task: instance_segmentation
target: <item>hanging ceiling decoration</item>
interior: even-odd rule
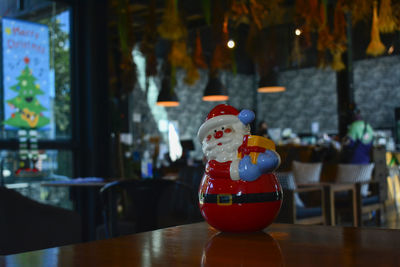
[[[395,31],[396,29],[396,23],[392,10],[391,0],[381,0],[380,2],[379,15],[379,31],[382,33],[391,33]]]
[[[136,66],[133,61],[132,55],[132,51],[135,45],[134,31],[133,26],[133,16],[129,8],[129,1],[127,0],[108,1],[108,6],[110,18],[107,22],[108,24],[108,45],[110,50],[109,55],[109,69],[110,75],[109,84],[109,88],[113,96],[120,98],[132,91],[137,79]]]
[[[328,26],[327,17],[327,7],[325,2],[323,2],[320,6],[320,17],[321,25],[318,31],[317,50],[318,55],[317,56],[317,66],[320,68],[325,68],[328,64],[327,56],[327,52],[333,44],[333,39]]]
[[[157,76],[157,60],[155,52],[155,48],[158,36],[156,28],[156,0],[151,0],[149,4],[149,14],[146,23],[143,38],[140,44],[140,51],[144,56],[146,60],[146,77],[153,76]]]
[[[374,1],[373,6],[373,15],[371,31],[371,40],[367,48],[366,52],[368,55],[375,56],[375,57],[383,54],[386,50],[386,48],[382,42],[381,42],[379,30],[379,21],[377,13],[377,1]]]
[[[187,30],[185,26],[182,22],[178,10],[178,5],[177,0],[167,0],[161,24],[158,27],[158,31],[161,37],[167,40],[176,40],[183,39],[187,37]]]
[[[265,68],[258,73],[263,78],[272,66],[279,65],[278,58],[273,62],[262,63],[261,61],[272,61],[263,54],[266,50],[261,48],[272,42],[278,43],[282,37],[273,40],[260,37],[267,32],[273,31],[275,26],[293,23],[300,33],[293,38],[293,44],[289,58],[292,66],[300,67],[303,62],[308,62],[306,57],[313,46],[318,51],[317,60],[317,66],[322,68],[329,67],[336,71],[344,70],[343,54],[347,49],[347,35],[346,28],[348,22],[346,12],[350,15],[353,26],[359,23],[369,23],[372,16],[371,41],[366,51],[367,55],[378,56],[386,52],[385,46],[380,39],[379,33],[392,33],[399,29],[400,13],[400,5],[399,1],[383,0],[378,1],[370,0],[337,0],[334,9],[328,0],[295,0],[295,6],[288,6],[284,0],[273,0],[269,1],[255,0],[212,1],[204,0],[197,4],[189,4],[185,1],[171,0],[165,0],[164,9],[154,6],[157,1],[151,0],[149,5],[143,5],[142,9],[135,7],[139,16],[146,16],[146,26],[142,37],[141,50],[146,58],[146,76],[156,76],[157,59],[155,52],[155,47],[160,37],[167,40],[171,49],[167,60],[175,67],[185,70],[184,82],[189,85],[194,85],[200,76],[198,68],[210,68],[210,72],[225,70],[235,73],[236,69],[235,54],[233,49],[227,48],[227,43],[240,25],[246,24],[250,26],[245,50],[252,59],[255,65]],[[211,39],[214,50],[209,63],[204,60],[198,22],[211,28]],[[117,20],[121,51],[126,52],[131,43],[126,37],[130,35],[123,23],[126,19],[128,12],[132,10],[132,4],[128,10],[121,10]],[[115,65],[128,70],[133,63],[126,61]],[[238,41],[235,47],[236,51],[241,51],[243,44]],[[197,34],[188,34],[188,27],[197,30]],[[117,11],[126,0],[118,0]],[[161,22],[156,21],[161,17]],[[150,12],[144,12],[146,8]],[[378,13],[378,3],[380,4]]]
[[[196,33],[196,38],[195,47],[193,55],[193,61],[196,67],[199,68],[206,69],[208,66],[204,58],[203,51],[202,47],[200,33],[198,29]]]
[[[332,37],[332,43],[330,47],[330,50],[333,57],[331,68],[336,71],[340,71],[345,69],[345,65],[342,60],[342,55],[347,49],[346,21],[344,11],[344,5],[343,0],[338,0],[335,8],[334,15],[334,27]]]

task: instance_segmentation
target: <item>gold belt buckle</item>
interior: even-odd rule
[[[227,205],[232,205],[232,195],[230,194],[218,194],[217,197],[217,204],[220,205],[224,205],[229,206]]]

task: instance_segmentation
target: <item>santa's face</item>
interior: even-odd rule
[[[230,161],[237,157],[237,151],[238,147],[242,144],[243,140],[243,135],[247,134],[247,129],[240,123],[236,124],[224,125],[211,129],[207,134],[202,143],[203,151],[208,160],[216,160],[222,162]]]

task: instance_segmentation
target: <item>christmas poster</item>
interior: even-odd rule
[[[50,91],[49,48],[49,31],[47,26],[40,24],[27,22],[13,19],[3,18],[2,23],[3,80],[4,96],[4,124],[7,129],[49,129],[50,118],[52,117],[50,106]]]

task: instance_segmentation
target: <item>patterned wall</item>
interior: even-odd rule
[[[372,59],[355,62],[354,67],[355,100],[365,119],[375,128],[392,128],[394,125],[394,108],[400,107],[400,56],[390,56],[377,59]]]
[[[319,127],[321,132],[337,132],[337,109],[336,86],[336,72],[311,68],[280,72],[279,79],[280,84],[286,87],[286,91],[279,93],[259,94],[259,118],[267,122],[269,128],[290,128],[297,133],[311,133],[311,122],[319,122]]]
[[[235,75],[227,72],[221,73],[221,79],[227,87],[230,98],[228,103],[240,109],[247,108],[254,110],[255,102],[258,101],[257,115],[258,121],[263,120],[267,122],[270,128],[292,128],[295,133],[310,133],[311,122],[319,122],[320,132],[336,133],[338,125],[336,87],[336,75],[334,71],[312,68],[283,71],[279,76],[280,83],[286,87],[286,91],[281,93],[265,94],[258,94],[256,99],[255,90],[258,79],[252,75],[239,74]],[[400,57],[394,56],[354,62],[355,99],[366,118],[376,128],[392,127],[394,120],[394,107],[399,106],[400,94]],[[184,72],[180,70],[177,74],[178,83],[175,90],[180,101],[180,107],[166,109],[168,120],[178,121],[180,134],[182,139],[193,139],[196,147],[196,156],[201,157],[200,145],[196,139],[197,131],[208,113],[219,102],[202,102],[202,95],[208,79],[208,71],[200,71],[200,79],[194,86],[188,86],[183,82]],[[150,109],[146,101],[145,92],[137,88],[133,92],[131,109],[135,112],[145,114],[140,125],[140,131],[148,134],[158,135],[157,124],[151,114]],[[159,89],[159,79],[156,83]]]

